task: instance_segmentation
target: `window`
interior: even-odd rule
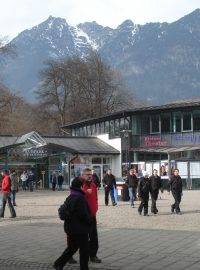
[[[120,131],[124,130],[124,118],[120,118]]]
[[[129,129],[130,127],[129,122],[130,124],[130,117],[127,117],[123,120],[125,120],[124,125],[124,129]]]
[[[110,130],[109,135],[110,133],[110,138],[114,138],[114,120],[111,120],[110,123]]]
[[[99,123],[96,123],[96,135],[99,135],[100,133],[100,127]]]
[[[191,112],[183,112],[182,116],[183,126],[183,131],[188,131],[192,130],[192,120],[191,122],[192,117]]]
[[[105,133],[109,133],[109,122],[107,120],[105,123]]]
[[[105,133],[104,124],[104,122],[101,122],[100,125],[100,130],[101,134]]]
[[[88,136],[91,136],[91,126],[90,125],[88,126],[87,127]]]
[[[142,134],[150,134],[150,117],[147,115],[143,115],[142,118],[141,124],[141,128]]]
[[[92,157],[92,164],[101,164],[101,158],[99,157]]]
[[[193,130],[195,131],[199,131],[200,129],[200,110],[196,110],[194,111],[193,112]]]
[[[132,133],[133,135],[137,135],[140,134],[140,121],[138,120],[140,120],[138,115],[133,115],[132,118]]]
[[[181,132],[181,113],[179,112],[173,112],[172,114],[173,132]]]
[[[115,132],[115,137],[119,137],[120,136],[120,132],[119,119],[115,119],[115,128],[114,126]]]
[[[159,133],[160,131],[160,124],[159,121],[160,123],[159,118],[160,118],[159,115],[152,115],[151,118],[151,132],[154,133]]]
[[[171,132],[171,117],[170,113],[162,113],[161,116],[161,132],[165,133],[170,132]]]
[[[92,127],[92,135],[95,135],[96,133],[95,124],[93,124]]]
[[[87,126],[84,126],[83,129],[83,135],[86,136],[87,136]]]

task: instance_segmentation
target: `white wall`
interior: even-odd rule
[[[112,155],[112,172],[116,177],[120,177],[122,176],[121,155],[121,138],[109,139],[109,135],[107,134],[102,134],[97,136],[98,138],[110,145],[116,149],[120,151],[120,155]]]

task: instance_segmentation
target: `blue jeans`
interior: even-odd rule
[[[15,202],[16,196],[16,191],[14,190],[12,191],[11,192],[11,200],[13,205],[16,206],[16,200]]]
[[[128,188],[129,190],[129,194],[130,200],[132,207],[134,205],[134,201],[136,197],[136,194],[134,188],[130,187]]]

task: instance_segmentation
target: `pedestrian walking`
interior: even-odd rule
[[[140,198],[141,202],[138,208],[138,213],[141,215],[143,208],[144,210],[144,216],[148,216],[148,203],[149,199],[150,185],[150,181],[148,177],[148,174],[145,170],[143,173],[143,177],[140,178],[138,185],[138,197]]]
[[[22,181],[22,189],[25,190],[27,189],[27,183],[28,175],[26,171],[23,171],[23,172],[20,177],[20,178]]]
[[[16,213],[11,201],[11,182],[7,173],[7,171],[1,171],[2,179],[2,191],[3,195],[2,200],[2,207],[0,213],[0,217],[3,218],[4,218],[4,214],[7,201],[8,202],[8,206],[10,211],[11,217],[12,218],[16,218]]]
[[[129,172],[128,176],[127,177],[126,183],[128,187],[130,200],[131,206],[132,207],[134,208],[134,202],[136,198],[136,192],[138,184],[138,179],[136,174],[136,170],[135,169],[131,169]]]
[[[155,169],[154,169],[152,174],[149,179],[150,181],[150,191],[152,204],[151,205],[151,213],[156,214],[158,213],[158,208],[157,210],[156,202],[158,198],[159,191],[160,189],[163,194],[162,182],[161,179],[158,175],[158,171]]]
[[[70,214],[70,218],[66,219],[64,222],[64,230],[67,235],[68,239],[68,247],[64,251],[60,257],[54,262],[53,267],[57,270],[62,270],[65,265],[75,253],[79,248],[80,264],[80,270],[88,270],[89,252],[88,234],[89,234],[91,220],[91,216],[89,207],[85,199],[85,194],[83,190],[83,182],[77,177],[72,181],[70,191],[70,195],[66,198],[65,203],[66,208],[68,209]]]
[[[57,176],[56,172],[53,172],[51,176],[52,189],[54,192],[57,184]]]
[[[95,184],[98,190],[101,186],[100,180],[94,169],[92,171],[92,180]]]
[[[86,196],[86,200],[90,208],[91,216],[92,214],[92,219],[89,234],[89,253],[90,261],[96,263],[101,263],[101,258],[100,260],[97,256],[98,249],[99,247],[98,240],[97,223],[96,216],[98,209],[98,197],[96,185],[92,180],[92,171],[88,168],[87,168],[83,170],[82,174],[83,184],[83,188]]]
[[[64,178],[61,172],[59,172],[58,179],[58,183],[59,191],[62,191],[63,190],[62,186],[64,181]]]
[[[9,176],[10,177],[11,187],[11,197],[13,206],[17,206],[16,203],[16,194],[18,191],[19,185],[18,178],[17,174],[15,170],[12,170]]]
[[[168,184],[168,191],[170,195],[170,189],[171,191],[175,201],[174,204],[171,205],[171,211],[173,214],[175,210],[176,212],[176,214],[181,214],[180,208],[180,204],[182,195],[182,180],[179,174],[179,170],[177,169],[174,170],[174,174],[171,178],[171,179]]]
[[[109,169],[106,173],[106,174],[103,179],[103,183],[105,191],[105,205],[108,206],[109,200],[109,193],[111,198],[112,204],[113,206],[117,205],[117,204],[114,197],[114,187],[116,190],[116,181],[115,176],[111,173],[111,169]]]
[[[28,180],[29,190],[31,192],[33,192],[35,182],[35,178],[33,173],[34,172],[30,171],[29,170],[28,178],[27,182]]]

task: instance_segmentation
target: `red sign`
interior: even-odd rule
[[[146,136],[148,137],[144,137],[144,146],[148,147],[161,146],[165,146],[169,143],[166,141],[160,139],[162,138],[158,137],[154,137]]]

